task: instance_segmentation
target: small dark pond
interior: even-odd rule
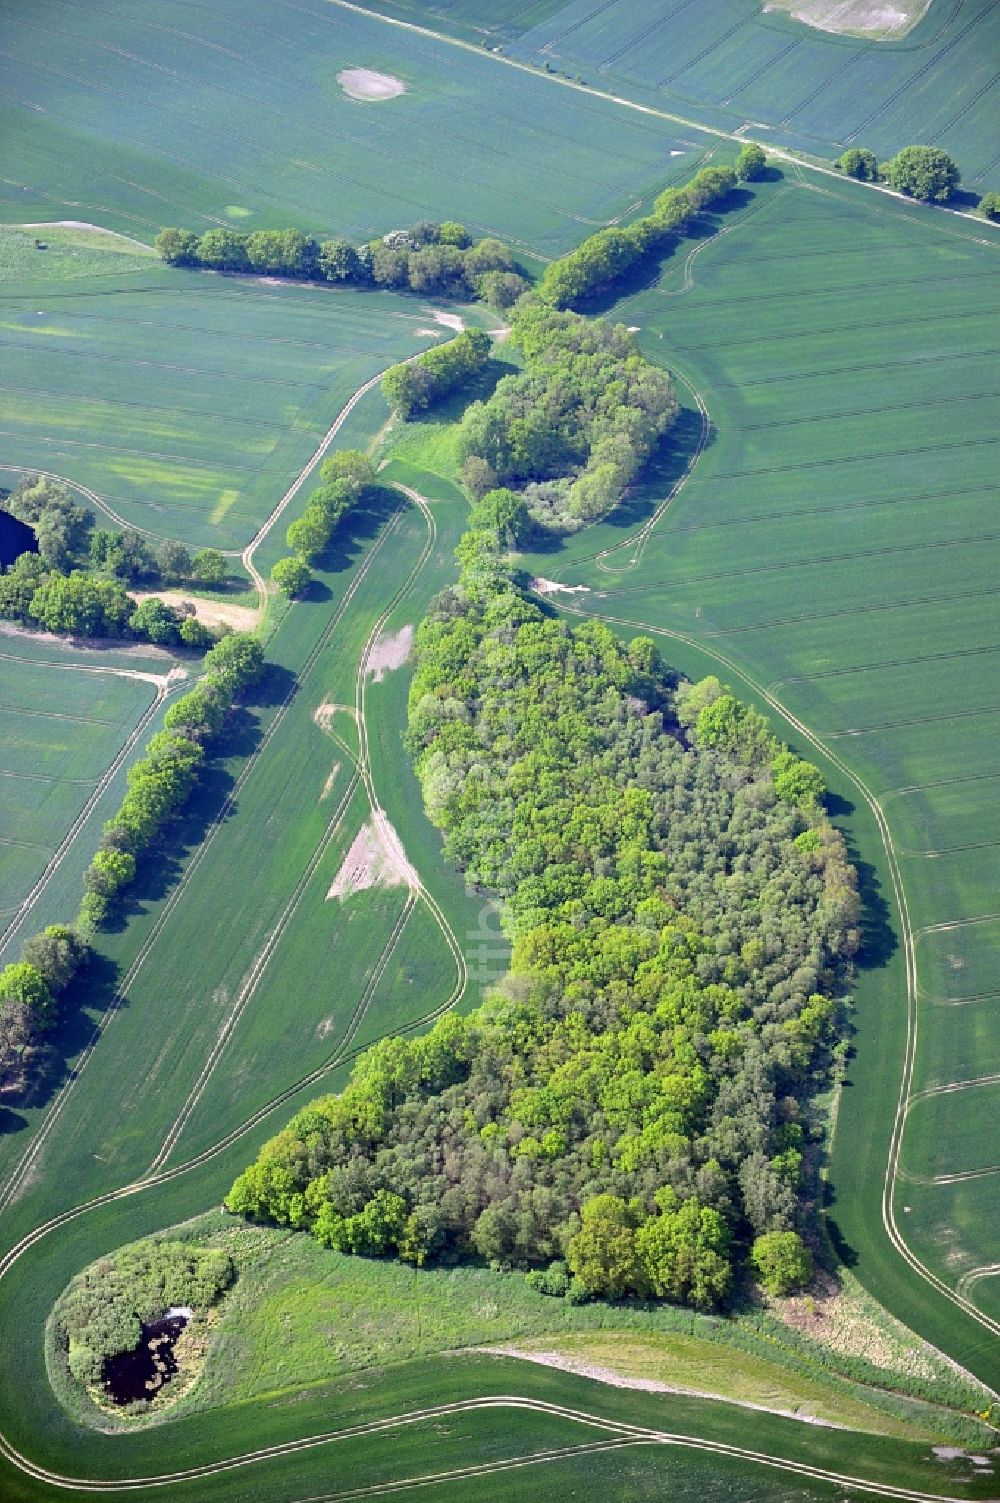
[[[27,552],[38,553],[38,546],[34,531],[29,527],[5,511],[0,510],[0,565],[7,567],[21,554]]]
[[[188,1315],[168,1313],[164,1318],[143,1327],[139,1345],[135,1350],[114,1355],[105,1361],[102,1376],[104,1387],[115,1402],[123,1405],[139,1399],[151,1399],[178,1370],[173,1350],[175,1342],[188,1321]]]

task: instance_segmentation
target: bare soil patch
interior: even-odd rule
[[[336,75],[336,81],[350,98],[361,101],[376,101],[397,97],[406,93],[406,86],[394,76],[363,68],[351,68],[343,70]]]
[[[260,611],[255,608],[197,597],[180,590],[139,591],[131,590],[131,594],[139,601],[155,596],[171,606],[178,607],[184,603],[193,605],[197,619],[207,626],[227,625],[238,631],[253,631],[260,622]]]
[[[902,37],[915,27],[929,9],[931,0],[899,0],[888,4],[881,0],[772,0],[764,6],[765,12],[780,9],[788,11],[792,17],[814,28],[838,34],[856,35],[886,40]]]
[[[406,625],[394,634],[380,634],[370,646],[365,663],[365,673],[373,676],[375,682],[382,682],[386,672],[401,668],[407,660],[412,645],[414,630],[413,625]]]
[[[335,761],[325,782],[320,797],[320,801],[327,799],[331,792],[336,779],[341,769],[341,762]]]
[[[434,321],[457,332],[462,332],[465,327],[463,320],[459,315],[449,313],[439,310],[434,310]]]
[[[562,594],[589,593],[589,587],[582,585],[571,586],[539,576],[532,580],[531,587],[534,592],[541,595]]]
[[[407,860],[398,836],[384,813],[377,809],[356,836],[327,894],[327,899],[342,899],[354,893],[377,887],[387,888],[405,886],[413,890],[420,884],[417,873]]]

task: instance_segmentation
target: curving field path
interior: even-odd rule
[[[61,1232],[125,1201],[140,1208],[145,1196],[158,1206],[160,1192],[181,1191],[166,1202],[176,1211],[188,1182],[196,1196],[200,1172],[219,1160],[227,1174],[233,1146],[256,1141],[253,1134],[283,1106],[351,1059],[359,1024],[416,903],[426,904],[454,961],[454,984],[411,1027],[430,1021],[462,998],[468,979],[464,953],[445,908],[420,878],[378,954],[371,957],[369,983],[326,1061],[279,1092],[203,1150],[180,1162],[171,1162],[186,1127],[217,1070],[322,857],[343,826],[355,791],[362,789],[376,821],[387,821],[372,770],[366,662],[371,644],[432,563],[439,540],[433,505],[411,487],[397,487],[402,499],[365,555],[321,636],[300,667],[298,684],[349,617],[352,604],[384,548],[392,542],[405,507],[413,507],[424,523],[425,539],[355,654],[354,708],[358,745],[348,781],[276,925],[268,932],[191,1080],[190,1089],[143,1174],[52,1215],[20,1234],[0,1260],[0,1286],[40,1258],[42,1267]],[[350,1441],[394,1434],[424,1423],[479,1411],[547,1416],[600,1434],[568,1445],[550,1445],[469,1465],[410,1473],[397,1479],[324,1493],[328,1499],[359,1498],[489,1476],[510,1469],[558,1463],[567,1457],[619,1447],[657,1446],[750,1463],[812,1483],[920,1503],[939,1498],[986,1496],[986,1482],[960,1492],[928,1491],[813,1462],[801,1456],[643,1424],[523,1393],[477,1395],[436,1405],[418,1405],[354,1425],[247,1448],[217,1459],[131,1475],[121,1473],[121,1457],[103,1474],[75,1474],[45,1466],[9,1435],[0,1436],[0,1454],[13,1470],[42,1489],[23,1496],[41,1497],[56,1492],[123,1494],[175,1488],[188,1498],[193,1484]],[[880,804],[844,760],[764,686],[750,679],[736,661],[684,634],[635,618],[593,611],[611,624],[646,630],[711,659],[742,684],[824,758],[861,795],[882,840],[905,946],[908,1021],[895,1118],[880,1197],[883,1232],[889,1245],[925,1289],[925,1299],[947,1302],[954,1316],[998,1335],[1000,1330],[961,1293],[947,1287],[911,1252],[895,1220],[893,1197],[911,1078],[916,1023],[913,936],[893,842]],[[36,1175],[46,1141],[58,1130],[107,1027],[212,844],[231,815],[296,696],[294,683],[155,921],[83,1055],[0,1190],[0,1210],[14,1206]],[[361,386],[244,554],[244,563],[262,591],[265,587],[253,555],[323,456],[349,412],[376,383]],[[651,519],[620,546],[635,558],[703,450],[709,415],[702,397],[694,393],[704,433],[684,477]],[[591,612],[559,601],[561,608],[580,616]]]

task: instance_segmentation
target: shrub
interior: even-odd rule
[[[861,181],[876,182],[879,176],[877,160],[873,152],[864,148],[851,148],[843,153],[835,164],[839,170],[851,177]]]
[[[735,171],[738,181],[748,181],[760,178],[766,167],[766,155],[762,148],[757,144],[749,142],[742,147],[735,164]]]
[[[804,1287],[811,1279],[813,1270],[812,1259],[800,1236],[793,1231],[770,1231],[756,1238],[751,1251],[751,1262],[765,1290],[775,1296],[786,1295]]]

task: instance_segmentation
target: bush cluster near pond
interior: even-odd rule
[[[163,1316],[170,1307],[186,1307],[198,1315],[214,1304],[233,1281],[235,1270],[231,1258],[223,1250],[176,1241],[148,1239],[126,1247],[88,1267],[68,1286],[52,1312],[57,1334],[57,1348],[74,1380],[92,1389],[100,1385],[107,1358],[136,1349],[144,1326]]]
[[[306,1107],[237,1180],[227,1199],[231,1210],[300,1227],[337,1250],[413,1261],[476,1255],[500,1267],[566,1261],[549,1279],[570,1297],[652,1295],[708,1307],[727,1298],[737,1265],[756,1237],[754,1264],[772,1287],[791,1288],[809,1276],[798,1229],[809,1212],[809,1146],[821,1132],[811,1105],[818,1083],[828,1078],[836,1045],[836,994],[858,940],[856,880],[841,838],[823,815],[821,775],[779,743],[763,719],[711,680],[677,687],[646,638],[622,646],[600,622],[571,627],[547,618],[515,585],[504,548],[512,517],[504,494],[481,501],[460,547],[460,583],[437,598],[418,634],[407,737],[428,813],[445,834],[445,852],[475,885],[500,893],[514,956],[507,981],[470,1017],[447,1016],[419,1040],[387,1039],[361,1056],[347,1090]]]

